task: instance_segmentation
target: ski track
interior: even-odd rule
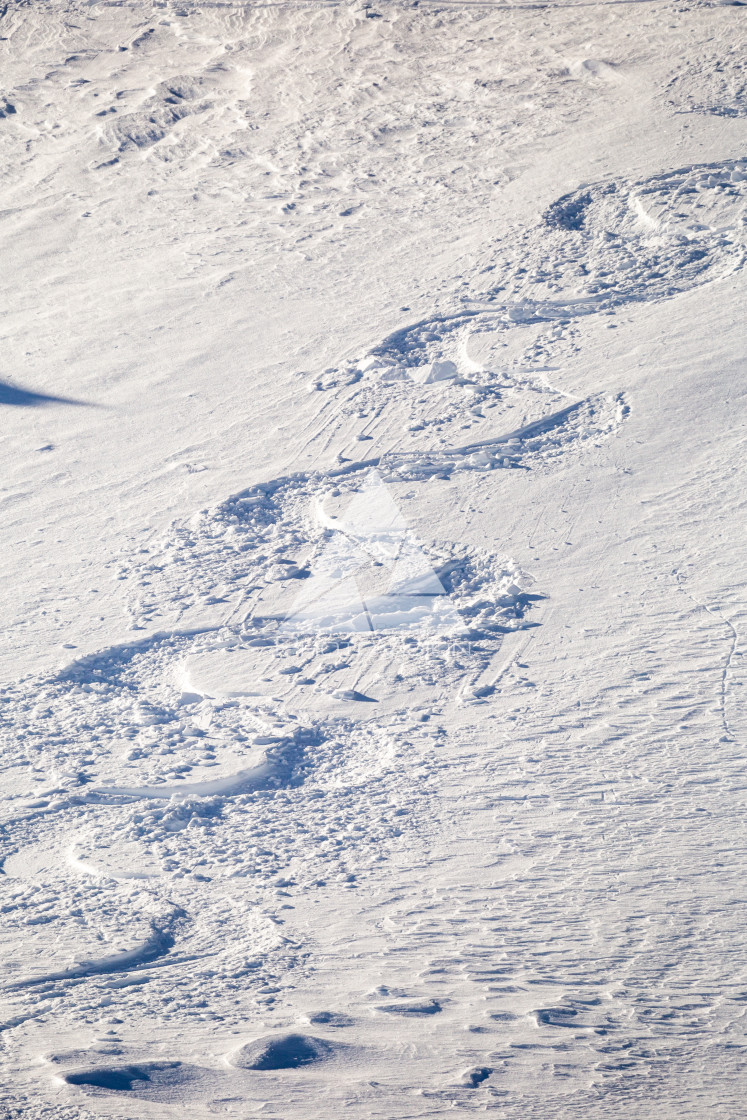
[[[224,874],[276,890],[284,858],[257,845],[256,814],[265,794],[274,801],[286,790],[308,820],[316,797],[323,806],[327,834],[350,827],[350,794],[396,782],[398,749],[387,714],[352,725],[343,710],[331,717],[295,714],[282,677],[285,666],[311,680],[338,663],[375,655],[378,667],[408,655],[406,635],[278,637],[283,608],[272,601],[277,588],[302,583],[335,521],[309,519],[312,500],[344,507],[374,467],[385,484],[417,483],[463,470],[552,469],[553,462],[612,435],[629,410],[623,397],[567,401],[538,374],[526,375],[526,360],[549,362],[577,317],[603,313],[626,299],[668,299],[687,287],[742,264],[742,246],[721,230],[716,241],[734,255],[719,256],[708,236],[672,232],[661,215],[662,201],[705,192],[707,208],[739,212],[745,175],[737,164],[675,173],[621,190],[608,184],[583,189],[558,201],[544,216],[558,243],[558,260],[595,261],[595,275],[619,274],[606,255],[635,252],[630,240],[654,237],[651,261],[663,260],[664,277],[642,289],[639,276],[623,287],[598,282],[565,302],[556,295],[424,320],[395,332],[352,365],[313,381],[316,390],[340,393],[336,424],[393,410],[415,392],[411,371],[445,369],[448,375],[426,387],[437,400],[435,431],[442,433],[489,404],[530,394],[541,415],[505,433],[449,447],[397,450],[251,486],[173,530],[146,558],[120,570],[143,588],[133,607],[135,629],[159,628],[131,645],[76,660],[52,679],[5,698],[29,759],[45,744],[37,769],[63,771],[56,787],[36,800],[37,817],[12,812],[4,828],[19,846],[51,812],[86,829],[91,856],[74,858],[70,869],[108,885],[123,882],[96,862],[97,844],[146,844],[163,870],[147,882],[148,897],[160,897],[159,879],[173,866],[192,865],[193,889],[211,881],[221,862],[204,875],[203,837],[229,827],[235,852],[243,815],[252,821],[249,861],[228,860]],[[501,636],[529,624],[532,601],[514,564],[469,550],[437,547],[429,553],[469,631],[469,641],[420,640],[404,678],[461,682],[461,702],[482,704],[513,664],[481,683],[500,647]],[[202,934],[192,930],[186,895],[173,934],[160,925],[132,949],[11,982],[8,992],[84,983],[107,975],[143,973],[176,945],[194,957],[209,925],[202,916]],[[196,655],[268,648],[280,698],[209,698],[179,687],[179,668]],[[606,1037],[622,1023],[597,996],[537,1008],[534,996],[526,1011],[539,1028],[581,1038]],[[468,337],[489,331],[502,341],[533,326],[554,330],[503,370],[469,358]],[[355,856],[402,839],[402,801],[390,802],[377,823],[357,802]],[[344,858],[316,846],[312,867],[292,880],[309,891],[329,873],[356,886],[347,843]],[[405,1001],[377,1005],[386,1016],[428,1017],[443,1007],[437,999],[419,1000],[405,987]],[[237,753],[261,752],[255,766],[190,780],[188,775],[211,770],[228,745]],[[628,1066],[636,1054],[628,1043],[592,1046],[597,1069],[604,1069],[603,1052],[624,1053],[627,1061],[606,1063],[610,1071]],[[290,945],[270,939],[260,974],[287,966]],[[441,926],[426,918],[417,933],[442,942],[447,960],[455,950]],[[631,227],[627,241],[604,244],[606,224],[621,222],[620,207]],[[494,962],[484,976],[476,962],[465,975],[500,992]],[[490,904],[472,899],[454,910],[457,926]],[[151,780],[132,783],[124,777],[146,758]],[[259,908],[266,926],[277,920],[265,897]],[[435,425],[424,410],[413,427],[427,432]],[[212,625],[189,616],[202,609],[218,614]],[[440,709],[432,703],[422,708],[426,728]],[[438,1099],[460,1100],[463,1088],[436,1093]],[[223,986],[235,962],[230,953],[221,966]],[[345,745],[349,728],[358,725],[354,753]],[[410,908],[398,919],[396,907],[386,921],[412,922]],[[726,732],[725,681],[721,680],[721,712]],[[614,797],[607,770],[599,778]],[[434,960],[439,977],[453,971]],[[83,736],[90,740],[82,750],[73,744]],[[335,789],[346,792],[335,810]],[[514,977],[506,991],[523,990]],[[50,716],[60,729],[50,735]],[[277,825],[268,832],[277,846]],[[99,760],[109,755],[105,775]]]
[[[425,320],[395,332],[359,360],[312,382],[316,391],[339,393],[336,423],[342,426],[351,414],[384,416],[414,394],[412,371],[446,368],[448,376],[426,387],[436,400],[437,421],[416,412],[414,430],[444,432],[489,404],[530,394],[541,415],[511,430],[451,447],[395,450],[251,486],[173,530],[146,558],[121,570],[144,590],[134,605],[134,628],[161,628],[132,644],[79,659],[51,679],[5,697],[14,727],[23,729],[24,752],[40,771],[63,769],[56,787],[37,797],[32,814],[11,812],[4,829],[19,847],[52,812],[86,830],[91,856],[74,858],[70,869],[106,885],[123,882],[96,862],[97,845],[146,843],[164,871],[147,881],[148,897],[160,898],[159,879],[177,865],[193,865],[192,890],[210,882],[220,863],[204,876],[203,836],[228,824],[235,852],[243,814],[252,819],[249,862],[228,861],[224,873],[277,891],[284,859],[257,845],[256,815],[265,795],[275,801],[285,788],[308,819],[316,797],[323,806],[327,835],[350,827],[350,794],[396,782],[396,749],[388,716],[351,725],[345,714],[296,716],[289,698],[238,700],[179,691],[179,666],[195,654],[270,647],[279,691],[283,663],[311,678],[349,657],[407,658],[407,638],[399,634],[336,639],[317,635],[276,636],[283,610],[271,601],[274,590],[304,579],[333,522],[308,519],[312,500],[342,504],[354,495],[364,475],[376,467],[385,484],[416,483],[462,470],[551,469],[554,461],[612,435],[629,410],[623,397],[568,401],[538,374],[526,374],[526,360],[549,362],[578,317],[604,313],[626,299],[663,299],[743,264],[742,245],[720,229],[715,245],[708,235],[672,232],[661,213],[662,199],[701,193],[719,214],[726,205],[741,219],[743,164],[674,172],[622,190],[607,184],[580,190],[551,206],[544,219],[559,243],[558,260],[595,260],[595,275],[619,274],[606,255],[622,252],[637,256],[629,240],[655,238],[648,267],[662,259],[665,276],[643,288],[637,275],[623,288],[600,281],[565,302],[555,294]],[[469,550],[437,547],[429,552],[470,632],[456,650],[463,702],[482,704],[513,664],[504,667],[488,684],[481,683],[500,647],[501,635],[529,624],[532,601],[515,566]],[[176,945],[197,959],[205,932],[190,931],[188,894],[177,906],[174,933],[161,924],[133,948],[10,982],[6,993],[45,990],[125,973],[133,983]],[[614,1033],[622,1023],[596,996],[537,1008],[534,996],[526,1007],[537,1027],[589,1039]],[[530,327],[554,328],[507,368],[498,370],[469,358],[468,339],[487,331],[505,341]],[[362,828],[357,802],[355,856],[401,840],[404,811],[399,800]],[[408,673],[456,683],[453,643],[420,642]],[[334,867],[335,877],[357,885],[346,859],[316,847],[312,867],[292,881],[310,891]],[[187,777],[215,764],[228,744],[239,754],[260,750],[257,764],[193,781]],[[377,1005],[385,1016],[427,1017],[442,1010],[438,999],[419,1000],[405,987],[405,1001]],[[635,1047],[601,1044],[592,1047],[598,1069],[619,1070],[636,1061]],[[301,947],[265,935],[264,982]],[[620,206],[632,227],[628,240],[611,248],[598,244],[608,222],[620,223]],[[493,957],[487,973],[470,964],[464,977],[501,992]],[[442,941],[447,960],[455,951],[444,929],[426,918],[417,933]],[[472,899],[454,910],[457,926],[489,904]],[[145,757],[154,781],[131,783],[124,776]],[[723,728],[731,736],[725,711],[727,663],[720,685]],[[200,608],[223,614],[211,624],[189,617]],[[458,1087],[434,1094],[439,1101],[460,1100],[465,1089]],[[277,920],[265,897],[259,907],[266,927]],[[342,748],[351,726],[358,726],[354,754]],[[73,746],[80,735],[97,739],[95,752]],[[236,963],[230,953],[221,965],[223,986]],[[426,727],[439,710],[432,703],[422,708]],[[387,921],[412,922],[409,907],[399,918],[395,907]],[[116,742],[134,745],[117,759],[112,751]],[[599,1058],[606,1052],[626,1055],[624,1064]],[[432,962],[441,980],[454,970]],[[614,797],[607,770],[599,778]],[[492,1017],[509,1021],[515,1013],[494,1012]],[[105,775],[98,761],[108,753],[110,761]],[[520,292],[542,279],[529,275]],[[336,810],[334,789],[346,791]],[[50,735],[50,716],[60,729]],[[34,692],[33,709],[23,698]]]
[[[172,936],[166,929],[154,929],[151,935],[142,943],[133,949],[97,959],[83,962],[75,967],[27,979],[22,979],[6,987],[6,992],[38,985],[45,985],[61,981],[79,980],[96,975],[107,975],[125,971],[129,973],[144,964],[149,964],[168,953],[175,941]]]
[[[740,643],[739,634],[731,620],[723,615],[719,607],[713,607],[699,601],[686,590],[686,582],[681,573],[675,572],[678,586],[684,595],[694,604],[697,609],[705,612],[727,631],[728,649],[724,659],[719,681],[719,702],[720,716],[725,739],[729,741],[736,741],[735,732],[730,723],[727,708],[728,685],[735,657]]]
[[[534,226],[518,230],[514,246],[487,246],[466,308],[437,310],[307,380],[321,405],[306,440],[324,466],[250,485],[119,561],[137,638],[2,690],[10,784],[4,812],[3,938],[27,937],[37,968],[29,974],[12,958],[2,991],[4,1031],[53,1015],[56,1001],[72,1000],[83,1020],[94,1021],[126,989],[129,1014],[147,1016],[167,992],[166,974],[179,974],[179,1014],[199,1032],[245,1023],[248,990],[254,1013],[269,1015],[298,975],[322,990],[346,946],[348,970],[366,953],[389,962],[387,983],[374,983],[354,1007],[309,1014],[326,1034],[303,1044],[339,1067],[330,1116],[345,1097],[347,1068],[368,1069],[365,1048],[340,1043],[332,1032],[374,1023],[381,1055],[427,1051],[433,1022],[445,1020],[456,1039],[453,1071],[387,1096],[398,1071],[356,1083],[349,1097],[366,1115],[394,1117],[502,1109],[506,1075],[526,1097],[522,1115],[588,1116],[588,1099],[606,1097],[613,1114],[623,1097],[647,1108],[673,1075],[709,1077],[700,1047],[739,1048],[745,993],[737,959],[740,915],[708,881],[679,881],[679,864],[707,847],[726,861],[734,808],[717,819],[697,804],[709,779],[671,740],[673,718],[709,739],[708,703],[683,699],[679,680],[654,676],[665,660],[669,603],[661,596],[641,625],[654,653],[646,671],[637,667],[641,633],[622,634],[616,671],[591,662],[577,700],[548,727],[526,697],[563,673],[562,651],[545,680],[526,677],[521,656],[553,590],[535,586],[514,560],[468,545],[428,540],[423,548],[467,633],[283,634],[279,627],[335,530],[330,508],[343,511],[373,469],[394,494],[471,472],[521,470],[545,477],[612,441],[635,405],[623,391],[578,397],[546,380],[568,362],[584,324],[633,304],[671,300],[744,268],[747,223],[747,161],[733,160],[680,168],[643,179],[590,182],[557,199]],[[207,176],[247,154],[233,137],[251,96],[252,76],[217,64],[114,95],[118,106],[96,109],[96,174],[136,158],[200,165]],[[47,1055],[63,1084],[171,1102],[236,1091],[244,1049],[225,1055],[230,1074],[174,1061],[149,1064],[106,1038],[82,1050]],[[277,143],[307,150],[284,161],[268,146],[266,218],[296,207],[310,224],[325,220],[312,190],[330,172],[334,205],[361,205],[367,172],[356,154],[343,174],[333,133],[329,171],[304,120]],[[736,117],[745,114],[740,59],[731,55],[703,91],[685,71],[666,88],[679,110]],[[688,579],[676,571],[678,590],[729,634],[716,682],[720,725],[734,752],[721,758],[720,780],[740,790],[742,763],[727,700],[740,640],[735,621],[688,592]],[[262,696],[198,691],[194,666],[244,658],[268,681]],[[352,933],[330,900],[384,873],[389,887],[358,902],[368,927]],[[495,692],[506,727],[495,751],[468,720]],[[290,897],[329,910],[324,927],[302,936],[289,925]],[[669,794],[686,820],[674,858],[663,845],[675,818],[652,812]],[[446,712],[466,726],[456,761],[440,761]],[[313,1068],[284,1090],[287,1115],[320,1087]],[[64,966],[80,939],[73,918],[101,951]],[[713,649],[704,639],[691,655],[693,671],[713,671]],[[664,882],[681,917],[650,915]],[[537,1104],[530,1092],[540,1070],[549,1072],[555,1088]],[[145,56],[160,32],[146,28],[126,48]],[[582,81],[617,81],[613,66],[595,62]],[[37,1115],[83,1117],[87,1111],[57,1103]],[[149,860],[154,871],[128,880],[129,861]],[[455,838],[449,823],[462,810],[470,840]],[[402,950],[426,945],[416,976]],[[0,101],[3,122],[18,115],[10,90]],[[723,867],[728,888],[741,898],[737,867]],[[239,1080],[250,1104],[268,1088]],[[373,122],[385,128],[375,106],[388,95],[369,92]],[[490,1065],[472,1065],[485,1036]],[[75,70],[94,64],[83,52],[67,60]],[[446,866],[446,879],[429,881],[435,861]],[[647,712],[630,707],[633,697],[653,700]],[[431,161],[424,155],[414,174],[427,178]],[[216,129],[224,146],[199,140]],[[62,837],[76,837],[64,859]]]

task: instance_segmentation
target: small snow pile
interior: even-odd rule
[[[292,1033],[283,1035],[263,1037],[246,1044],[228,1056],[229,1063],[236,1068],[248,1070],[263,1071],[293,1069],[322,1061],[330,1057],[333,1052],[332,1044],[319,1038],[298,1033]]]

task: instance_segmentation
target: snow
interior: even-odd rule
[[[507,1120],[737,1116],[744,1106],[745,494],[744,328],[747,186],[744,16],[738,4],[656,0],[644,4],[206,3],[31,0],[0,7],[4,367],[0,375],[4,620],[0,644],[2,755],[0,1113],[11,1118],[281,1116],[393,1120],[490,1111]]]

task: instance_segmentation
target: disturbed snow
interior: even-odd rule
[[[2,642],[1,1106],[8,1117],[311,1116],[409,1117],[487,1111],[509,1118],[737,1115],[744,1062],[744,670],[743,315],[747,214],[743,20],[739,6],[660,2],[580,6],[69,3],[3,8],[1,124],[6,366],[2,375],[5,632]]]

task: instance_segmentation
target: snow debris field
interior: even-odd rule
[[[607,0],[524,3],[459,0],[13,0],[0,6],[0,233],[2,237],[0,771],[0,1118],[10,1120],[279,1119],[426,1120],[448,1114],[490,1113],[504,1120],[705,1120],[743,1116],[746,1076],[747,539],[745,333],[747,238],[747,33],[739,0]]]

